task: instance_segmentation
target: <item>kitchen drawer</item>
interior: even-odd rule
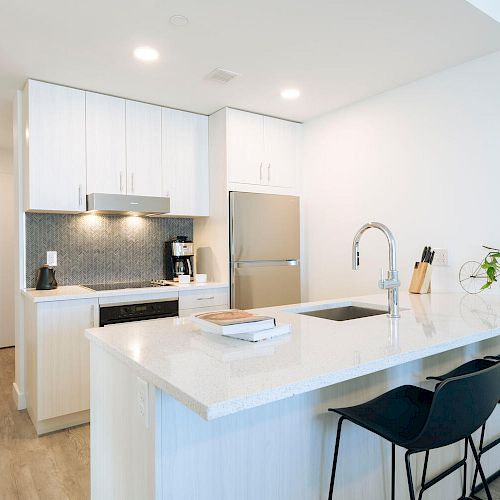
[[[183,318],[184,317],[188,317],[194,314],[200,314],[205,312],[216,311],[227,309],[229,307],[227,303],[224,304],[215,306],[211,306],[199,308],[187,309],[179,310],[179,317]]]
[[[190,309],[214,306],[220,306],[228,304],[228,288],[218,288],[214,289],[209,289],[186,291],[179,291],[179,309]]]

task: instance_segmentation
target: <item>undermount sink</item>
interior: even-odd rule
[[[299,312],[299,314],[337,321],[343,321],[356,319],[379,315],[387,314],[389,310],[380,308],[374,308],[355,305],[350,305],[338,307],[328,308],[309,311]]]

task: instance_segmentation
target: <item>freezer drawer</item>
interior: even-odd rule
[[[244,263],[235,263],[231,265],[231,278],[232,283],[231,294],[231,307],[241,309],[247,309],[291,304],[300,302],[300,266],[298,261],[288,261],[290,262]]]
[[[230,192],[230,250],[232,262],[272,260],[300,259],[300,229],[299,198],[292,196],[273,195],[237,192]]]

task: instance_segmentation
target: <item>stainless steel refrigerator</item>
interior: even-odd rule
[[[300,214],[299,197],[238,192],[230,192],[230,268],[231,308],[245,309],[288,304],[300,302]]]

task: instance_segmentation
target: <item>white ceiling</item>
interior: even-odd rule
[[[11,147],[11,101],[16,89],[29,77],[209,114],[226,105],[301,121],[443,69],[500,49],[500,24],[464,0],[96,0],[0,0],[0,147]],[[160,61],[147,65],[133,59],[132,50],[143,43],[160,50]],[[208,81],[204,77],[217,66],[240,73],[239,77],[225,86]],[[302,94],[297,101],[284,101],[278,93],[285,87],[300,87]],[[168,20],[172,14],[184,14],[191,22],[185,27],[173,27]]]

